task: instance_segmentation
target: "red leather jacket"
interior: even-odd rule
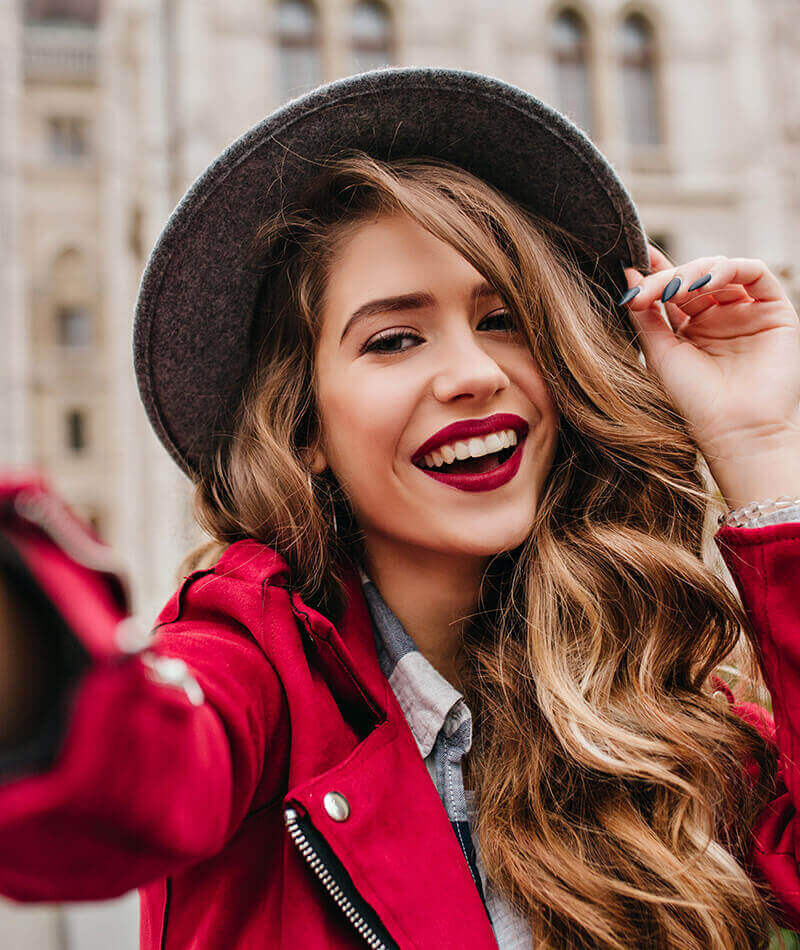
[[[288,589],[286,563],[276,551],[254,540],[234,543],[213,568],[190,574],[160,612],[154,637],[144,652],[125,653],[100,617],[92,626],[77,610],[73,627],[91,659],[72,689],[59,753],[47,768],[5,779],[0,786],[0,892],[17,901],[63,901],[111,898],[139,887],[142,949],[258,950],[270,948],[443,947],[497,948],[494,935],[456,838],[397,701],[379,666],[368,612],[357,573],[348,578],[348,607],[338,629]],[[765,674],[774,699],[777,744],[782,754],[782,786],[757,823],[751,872],[766,880],[781,906],[783,926],[800,926],[800,887],[797,806],[800,801],[800,769],[792,752],[800,729],[800,524],[788,523],[752,529],[725,527],[715,536],[761,641]],[[203,693],[184,680],[153,663],[153,656],[181,657]],[[36,542],[30,534],[24,557],[36,558]],[[90,595],[108,608],[108,593]],[[760,717],[767,734],[772,720]]]

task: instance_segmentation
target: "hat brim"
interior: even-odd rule
[[[608,161],[584,133],[558,111],[519,88],[492,77],[465,70],[417,67],[373,70],[323,85],[279,108],[228,146],[193,183],[172,213],[148,259],[139,288],[133,330],[134,366],[140,395],[151,423],[171,457],[193,479],[213,449],[215,432],[228,429],[249,364],[253,318],[261,278],[245,264],[254,233],[261,222],[305,189],[321,160],[341,148],[359,148],[382,160],[424,155],[446,159],[480,177],[526,207],[562,226],[597,253],[597,262],[620,295],[627,286],[621,266],[632,266],[649,273],[646,239],[633,201]]]

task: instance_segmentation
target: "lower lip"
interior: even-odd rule
[[[510,481],[518,471],[521,462],[522,450],[527,437],[527,432],[525,437],[519,440],[512,455],[501,465],[489,472],[470,474],[447,474],[435,470],[420,468],[421,472],[435,480],[463,491],[474,492],[490,491],[500,487]]]

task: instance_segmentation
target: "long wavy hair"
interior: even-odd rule
[[[347,499],[330,473],[307,479],[307,462],[321,435],[315,395],[315,356],[326,285],[343,241],[363,222],[379,214],[404,214],[458,251],[501,292],[550,388],[561,418],[557,452],[526,541],[489,559],[475,612],[464,620],[462,687],[474,720],[474,744],[465,762],[465,783],[476,792],[476,834],[491,885],[530,921],[537,948],[766,948],[772,924],[768,895],[745,872],[753,820],[774,791],[777,752],[749,725],[713,697],[713,674],[733,659],[745,685],[763,695],[755,638],[740,601],[713,557],[713,534],[721,497],[682,416],[646,364],[628,316],[614,304],[608,283],[594,273],[592,254],[573,237],[464,170],[438,159],[378,160],[348,149],[316,171],[306,196],[260,226],[247,263],[262,275],[251,370],[231,432],[218,433],[215,457],[195,483],[194,516],[211,539],[185,557],[179,573],[210,565],[235,539],[256,538],[277,549],[289,564],[293,589],[337,623],[345,607],[343,570],[364,558],[364,540]],[[758,761],[759,778],[748,779],[742,764]]]

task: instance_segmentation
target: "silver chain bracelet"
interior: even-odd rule
[[[749,527],[755,526],[753,522],[761,515],[767,514],[796,505],[800,505],[800,496],[794,497],[783,495],[777,498],[759,502],[753,502],[730,511],[726,514],[720,515],[718,519],[718,527],[726,526]]]

